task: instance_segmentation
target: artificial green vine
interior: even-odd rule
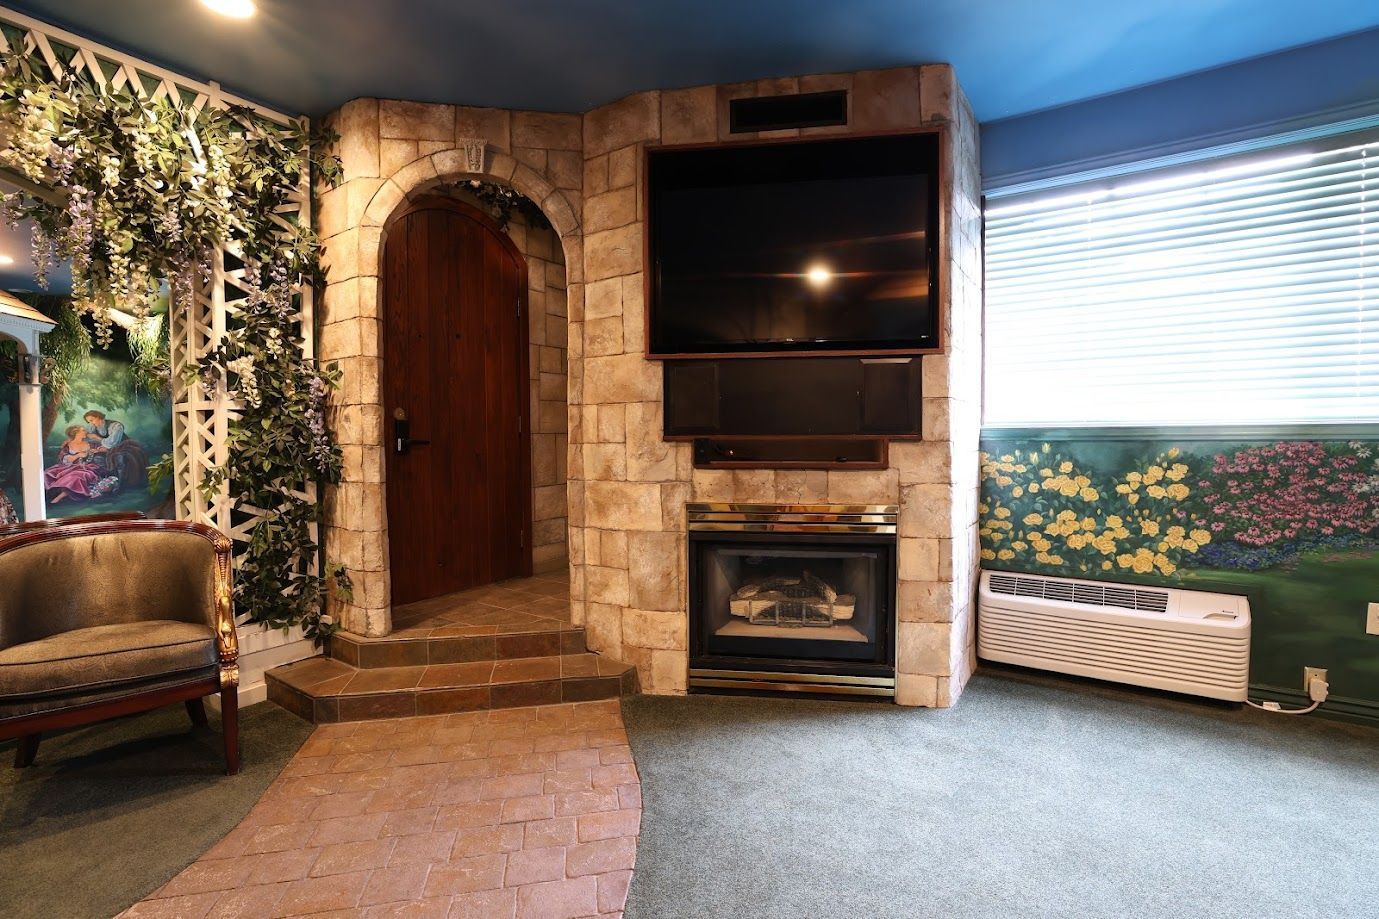
[[[189,383],[212,395],[227,392],[242,405],[230,426],[227,463],[202,483],[208,498],[226,489],[236,516],[252,508],[256,516],[248,541],[237,544],[236,606],[252,620],[281,628],[300,623],[318,639],[337,626],[322,610],[327,583],[348,592],[344,576],[310,574],[317,549],[311,530],[319,521],[319,504],[309,497],[309,485],[339,482],[342,457],[325,422],[326,401],[339,375],[302,358],[298,291],[318,277],[320,246],[314,232],[294,219],[306,171],[331,184],[339,178],[339,161],[312,153],[331,138],[310,135],[303,123],[278,126],[241,107],[195,109],[177,98],[149,99],[101,87],[84,74],[54,71],[38,56],[7,53],[0,64],[0,117],[9,143],[0,153],[0,165],[58,193],[52,197],[10,193],[0,203],[9,219],[33,221],[35,261],[42,268],[61,258],[71,261],[74,305],[93,316],[99,343],[109,344],[112,308],[144,318],[165,283],[171,290],[172,308],[187,311],[210,282],[210,261],[225,249],[237,253],[225,267],[242,275],[225,295],[234,301],[233,321],[215,350],[203,358]],[[169,472],[172,460],[167,457],[151,472],[155,482]]]

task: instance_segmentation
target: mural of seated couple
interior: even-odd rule
[[[130,436],[123,421],[108,418],[102,411],[92,409],[83,414],[84,424],[73,424],[65,429],[65,438],[58,450],[56,462],[44,470],[44,484],[47,502],[53,506],[68,502],[75,503],[97,501],[147,484],[148,455],[143,445]]]

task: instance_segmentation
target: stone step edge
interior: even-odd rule
[[[469,686],[412,688],[345,696],[313,697],[269,673],[265,675],[268,700],[315,724],[443,714],[611,699],[639,693],[638,671],[632,667],[619,676],[565,677],[545,681],[481,684]]]
[[[578,626],[567,629],[509,633],[498,635],[363,638],[341,632],[331,636],[325,647],[325,656],[360,669],[376,669],[388,667],[514,659],[588,653],[585,627]],[[484,648],[491,643],[491,651]]]

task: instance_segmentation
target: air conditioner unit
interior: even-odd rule
[[[982,571],[978,601],[978,656],[982,659],[1230,701],[1246,700],[1251,622],[1247,597],[1178,589],[1165,589],[1034,575]]]

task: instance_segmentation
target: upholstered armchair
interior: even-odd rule
[[[0,740],[19,738],[15,767],[30,766],[36,754],[41,733],[183,702],[195,724],[205,724],[204,696],[219,692],[227,773],[239,771],[237,699],[238,651],[231,608],[230,541],[214,528],[182,520],[98,519],[52,526],[25,525],[0,531]]]

